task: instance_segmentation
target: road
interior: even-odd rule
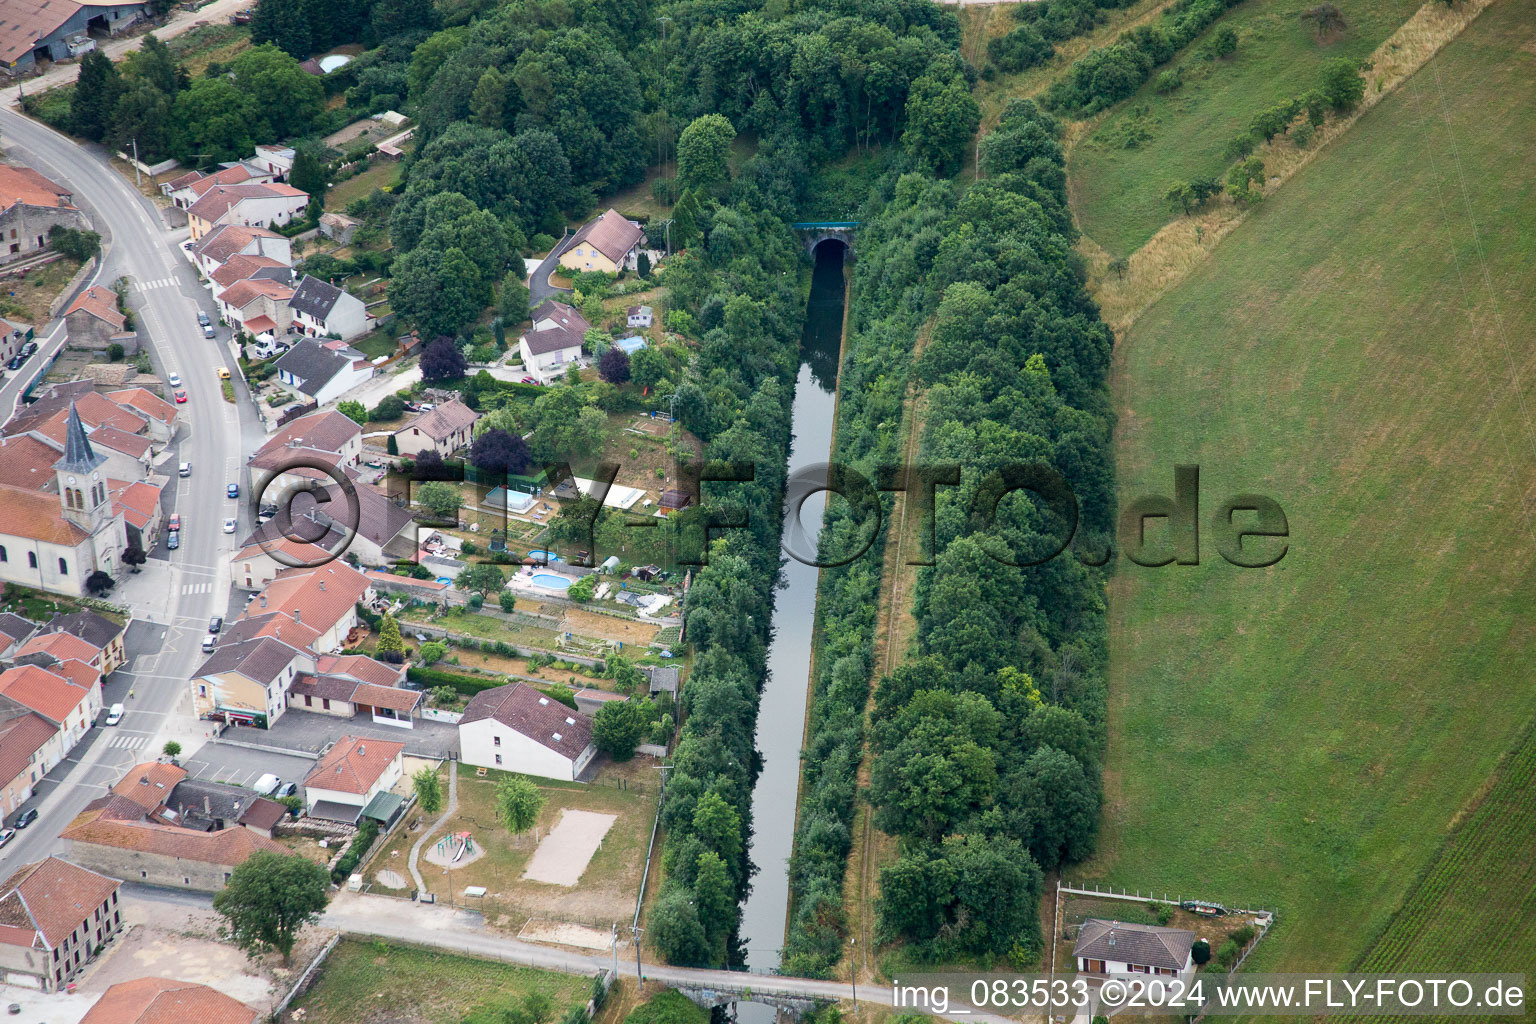
[[[97,280],[106,285],[125,275],[134,283],[128,302],[160,376],[180,372],[190,401],[178,407],[180,421],[167,491],[184,520],[181,548],[154,558],[141,576],[127,576],[112,596],[134,610],[132,638],[137,650],[129,666],[114,673],[105,696],[106,702],[123,701],[129,714],[120,728],[93,731],[56,773],[65,776],[33,800],[42,817],[0,853],[0,866],[25,863],[52,852],[58,832],[101,790],[100,783],[110,772],[155,755],[165,739],[175,738],[189,749],[203,733],[192,716],[188,677],[201,659],[199,647],[210,615],[230,612],[230,577],[227,558],[253,521],[248,502],[226,499],[225,484],[239,480],[249,437],[252,450],[262,433],[248,395],[238,388],[239,405],[224,402],[214,368],[233,365],[234,350],[221,329],[221,341],[205,340],[195,317],[199,307],[213,314],[212,299],[178,248],[184,233],[168,232],[153,205],[111,168],[105,150],[79,144],[0,106],[0,134],[7,156],[68,187],[105,242]],[[0,389],[0,411],[8,411],[22,383],[18,378]],[[63,331],[56,324],[38,329],[44,345],[63,345]],[[232,536],[220,532],[223,517],[239,516],[243,528]],[[175,460],[190,460],[195,470],[188,480],[175,477]]]

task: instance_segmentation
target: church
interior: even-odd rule
[[[122,552],[128,544],[122,512],[115,511],[108,479],[104,471],[107,459],[93,450],[74,404],[70,403],[63,456],[53,464],[58,494],[0,483],[0,581],[72,596],[86,595],[85,582],[97,569],[118,577]]]

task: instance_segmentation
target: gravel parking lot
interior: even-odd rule
[[[292,781],[300,784],[300,795],[304,778],[313,769],[315,761],[295,755],[286,755],[236,746],[215,740],[207,743],[193,755],[182,762],[192,778],[247,787],[252,786],[263,774],[272,773],[285,782]]]

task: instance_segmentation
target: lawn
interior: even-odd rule
[[[211,62],[227,64],[251,45],[251,32],[249,26],[213,23],[196,27],[167,41],[166,45],[171,54],[185,66],[192,77],[201,77]]]
[[[486,886],[484,909],[490,922],[515,934],[530,917],[598,925],[606,931],[609,922],[627,922],[632,915],[654,816],[659,774],[650,758],[638,757],[629,763],[605,765],[596,783],[581,784],[534,778],[546,800],[536,828],[541,838],[559,821],[561,809],[585,810],[618,816],[575,887],[566,887],[524,879],[523,871],[538,845],[532,832],[513,838],[495,821],[494,794],[497,783],[513,774],[490,769],[482,779],[474,766],[458,765],[458,811],[443,830],[431,832],[419,866],[425,883],[441,902],[449,901],[450,885],[457,901],[467,886]],[[445,832],[469,832],[486,851],[482,858],[450,872],[425,860],[425,854]],[[374,882],[374,872],[387,868],[404,875],[410,847],[422,832],[403,827],[366,869],[368,879]]]
[[[379,158],[374,165],[350,178],[337,183],[326,192],[326,207],[342,213],[351,202],[369,195],[376,188],[392,189],[398,182],[401,168],[401,162]]]
[[[0,297],[0,314],[40,328],[49,321],[49,307],[81,266],[70,258],[61,258],[18,276],[7,276],[0,280],[0,287],[5,291]]]
[[[1205,33],[1230,24],[1240,35],[1236,54],[1209,62],[1196,55],[1206,41],[1203,35],[1168,65],[1183,68],[1184,85],[1167,96],[1158,94],[1150,83],[1128,100],[1073,149],[1069,161],[1069,183],[1074,210],[1082,231],[1114,256],[1124,256],[1138,248],[1175,215],[1164,197],[1169,185],[1201,175],[1223,176],[1233,161],[1224,154],[1229,141],[1244,131],[1258,112],[1315,87],[1327,62],[1336,58],[1364,59],[1421,6],[1421,0],[1338,0],[1348,26],[1339,36],[1319,44],[1310,24],[1297,17],[1315,0],[1247,0]]]
[[[469,1012],[484,1006],[511,1005],[525,994],[540,993],[554,1004],[553,1020],[560,1020],[569,1008],[584,1005],[592,990],[592,979],[385,943],[342,940],[328,957],[314,986],[284,1015],[284,1021],[296,1022],[295,1010],[304,1009],[304,1019],[322,1024],[459,1024]]]
[[[1067,877],[1277,908],[1278,924],[1251,961],[1259,970],[1343,969],[1357,960],[1391,918],[1502,756],[1523,737],[1536,709],[1528,668],[1536,654],[1529,613],[1536,587],[1522,553],[1531,551],[1530,491],[1536,486],[1529,419],[1536,309],[1536,135],[1509,130],[1536,101],[1529,0],[1496,5],[1244,222],[1188,280],[1150,309],[1121,342],[1114,376],[1122,507],[1139,494],[1171,493],[1174,464],[1198,463],[1205,515],[1231,494],[1259,492],[1280,502],[1290,521],[1289,553],[1272,569],[1239,570],[1218,557],[1207,521],[1201,565],[1146,569],[1122,559],[1111,587],[1111,674],[1106,806],[1098,857]],[[1528,830],[1524,852],[1511,845],[1505,874],[1529,875]],[[1527,941],[1494,966],[1532,965]]]

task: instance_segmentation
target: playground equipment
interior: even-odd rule
[[[437,841],[435,850],[438,857],[447,860],[451,863],[458,863],[465,855],[474,853],[474,841],[470,832],[462,832],[445,835]]]

